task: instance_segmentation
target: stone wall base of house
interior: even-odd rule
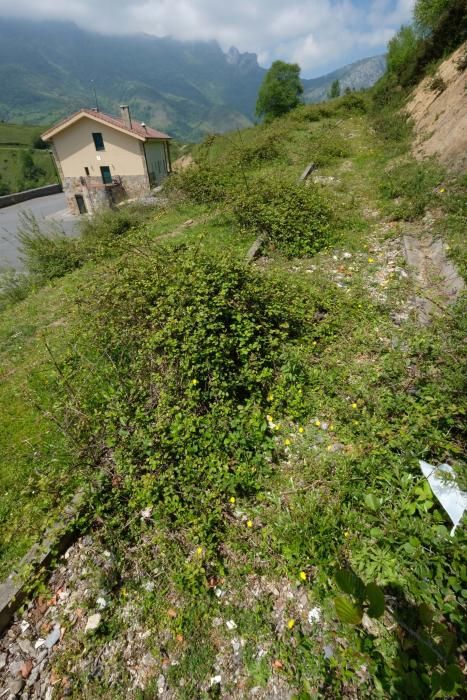
[[[150,190],[149,182],[146,175],[138,176],[121,176],[114,178],[112,184],[103,184],[101,177],[72,177],[64,178],[63,185],[63,190],[66,196],[69,208],[72,213],[79,215],[80,211],[78,200],[82,198],[86,212],[93,213],[103,208],[112,208],[126,199],[141,197],[149,194]]]

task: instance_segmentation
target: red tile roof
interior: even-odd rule
[[[63,125],[64,128],[67,122],[74,119],[80,114],[89,116],[95,119],[124,130],[129,133],[147,139],[170,139],[171,137],[164,133],[148,127],[144,127],[141,123],[132,118],[132,128],[129,127],[123,120],[95,110],[87,108],[83,108],[58,122],[47,130],[42,136],[46,136],[49,132],[53,132]]]

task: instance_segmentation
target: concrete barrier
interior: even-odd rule
[[[16,568],[0,586],[0,634],[8,627],[15,613],[25,600],[30,592],[32,585],[36,578],[52,561],[54,557],[64,552],[73,542],[78,535],[77,521],[84,503],[84,492],[80,490],[65,509],[60,518],[45,534],[41,542],[34,544],[20,562]]]
[[[15,204],[41,197],[59,193],[63,191],[61,184],[53,184],[21,192],[8,194],[9,195],[0,196],[0,208],[6,207]]]

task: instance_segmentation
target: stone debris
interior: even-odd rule
[[[94,631],[100,626],[101,620],[101,615],[98,613],[95,614],[90,616],[87,621],[85,628],[85,633],[89,632]]]
[[[59,625],[56,625],[53,630],[46,638],[44,644],[47,649],[52,649],[53,646],[59,642],[61,633]]]

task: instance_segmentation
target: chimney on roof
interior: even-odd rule
[[[131,130],[132,128],[132,123],[130,109],[128,105],[121,105],[120,107],[122,119],[126,126],[128,126]]]

